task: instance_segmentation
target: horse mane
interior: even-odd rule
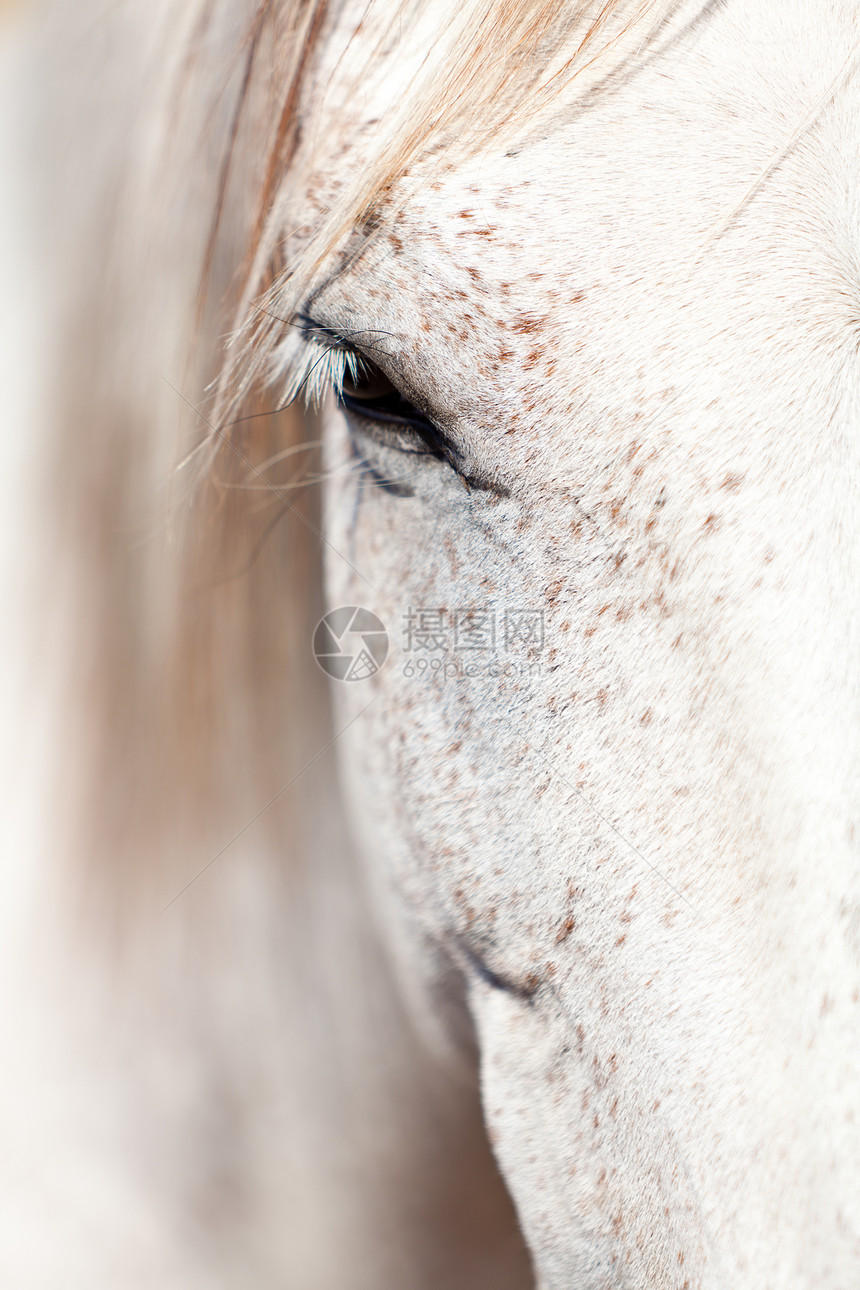
[[[69,888],[116,948],[143,907],[158,911],[193,882],[241,824],[277,798],[258,825],[283,874],[299,866],[316,824],[300,790],[284,790],[330,734],[323,680],[308,681],[308,641],[322,608],[315,413],[283,402],[281,349],[292,315],[350,239],[366,240],[403,197],[409,176],[532,125],[571,89],[641,44],[671,7],[651,0],[610,0],[598,5],[556,0],[462,0],[445,8],[419,0],[367,7],[361,31],[377,29],[374,59],[382,65],[396,37],[416,60],[415,86],[392,119],[378,123],[370,167],[348,183],[293,252],[284,236],[316,119],[336,125],[340,97],[330,106],[314,72],[340,8],[329,0],[203,0],[187,5],[140,3],[86,16],[79,1],[54,13],[40,53],[55,86],[41,146],[51,177],[55,218],[46,218],[45,255],[57,292],[46,511],[53,519],[51,581],[64,587],[65,625],[56,638],[68,697],[59,747],[78,750],[57,767]],[[352,74],[356,85],[374,71],[366,62]],[[339,56],[338,76],[349,61],[348,46]],[[428,47],[427,22],[439,24]]]

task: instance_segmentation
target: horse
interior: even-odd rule
[[[4,699],[8,845],[4,845],[3,1284],[23,1290],[71,1286],[547,1290],[841,1290],[860,1281],[858,774],[858,550],[860,7],[855,0],[195,0],[117,5],[41,0],[22,15],[2,88],[20,126],[2,161],[16,183],[3,240],[18,283],[9,312],[5,603],[16,630]]]

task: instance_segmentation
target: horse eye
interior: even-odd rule
[[[436,451],[440,450],[441,437],[431,421],[411,402],[402,395],[388,378],[377,368],[366,360],[362,360],[360,370],[354,375],[348,374],[344,377],[339,397],[341,405],[349,412],[371,420],[418,430],[426,443]]]

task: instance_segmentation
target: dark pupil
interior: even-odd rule
[[[368,400],[375,400],[381,397],[385,397],[396,391],[390,381],[376,368],[364,364],[362,370],[354,378],[346,374],[343,381],[343,394],[353,399]]]
[[[409,426],[435,433],[432,423],[410,402],[406,400],[381,371],[365,361],[361,370],[354,378],[349,375],[344,377],[340,399],[343,406],[357,415]]]

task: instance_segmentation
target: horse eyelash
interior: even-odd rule
[[[332,389],[337,397],[341,394],[345,377],[357,378],[361,370],[361,358],[356,352],[345,347],[312,340],[303,345],[301,354],[291,366],[286,387],[284,401],[290,402],[301,397],[307,405],[319,406],[328,392]]]
[[[302,329],[302,350],[290,366],[285,395],[285,403],[302,396],[306,405],[318,406],[329,391],[340,397],[345,379],[357,380],[364,374],[370,361],[351,347],[349,336],[317,322],[307,315],[299,314],[294,325]],[[364,331],[353,333],[365,337],[376,333]]]

